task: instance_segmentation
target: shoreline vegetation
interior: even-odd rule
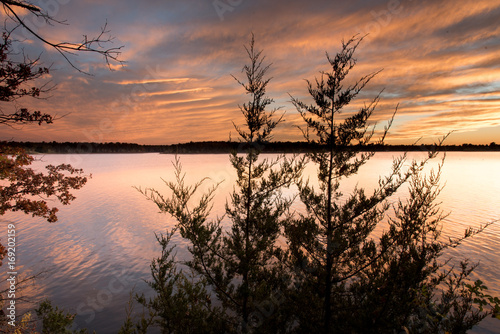
[[[133,143],[107,142],[106,143],[84,142],[22,142],[12,141],[8,142],[4,141],[0,145],[6,145],[25,149],[30,154],[82,154],[105,153],[153,153],[176,154],[227,154],[235,151],[243,153],[249,149],[248,144],[239,142],[227,141],[213,141],[193,142],[165,145],[144,145]],[[259,145],[258,149],[265,153],[308,153],[317,151],[321,151],[321,146],[305,142],[276,141]],[[384,152],[413,151],[427,151],[432,145],[419,144],[413,145],[402,145],[370,144],[365,146],[366,151]],[[485,145],[464,144],[460,145],[441,145],[439,148],[440,151],[500,152],[500,144],[492,143]],[[359,150],[364,151],[362,146]]]
[[[201,188],[206,178],[192,184],[186,183],[180,157],[175,157],[173,179],[163,181],[169,190],[166,196],[154,188],[135,186],[137,191],[177,222],[155,236],[162,252],[152,259],[149,291],[131,292],[120,334],[146,333],[158,329],[163,333],[400,333],[465,333],[490,315],[500,319],[500,299],[488,294],[483,282],[472,275],[477,265],[466,258],[449,270],[446,249],[455,248],[468,238],[480,233],[493,222],[465,230],[463,236],[442,238],[442,227],[446,216],[437,200],[442,188],[440,180],[444,158],[435,169],[424,173],[424,167],[442,151],[500,151],[498,144],[442,146],[446,136],[433,145],[420,144],[391,146],[384,144],[398,107],[381,131],[370,130],[370,119],[380,99],[381,92],[357,111],[350,108],[344,118],[345,108],[380,71],[367,74],[346,87],[343,81],[356,64],[354,53],[363,38],[355,36],[342,43],[342,49],[333,57],[326,53],[330,70],[306,83],[313,105],[290,96],[305,125],[302,142],[271,142],[272,132],[284,116],[275,115],[279,108],[268,109],[274,100],[266,95],[268,65],[259,51],[255,49],[253,33],[249,46],[244,46],[250,61],[242,69],[244,80],[233,76],[249,99],[238,106],[245,121],[239,126],[233,123],[241,141],[210,141],[168,145],[144,145],[125,143],[0,142],[0,173],[8,186],[2,186],[0,214],[9,211],[20,211],[56,222],[57,207],[50,209],[47,201],[57,198],[63,206],[76,198],[70,191],[79,189],[87,180],[82,171],[67,164],[46,166],[47,174],[36,172],[28,166],[36,159],[28,154],[91,154],[108,153],[227,154],[237,176],[222,216],[213,216],[214,195],[220,182],[206,189]],[[376,152],[417,151],[427,155],[410,161],[407,156],[393,157],[389,175],[381,176],[373,192],[357,185],[345,195],[342,188]],[[73,322],[77,314],[64,311],[44,300],[35,311],[43,333],[89,333]],[[185,243],[190,257],[186,260],[176,257],[174,236],[177,232]],[[13,123],[40,121],[40,112],[12,115]],[[0,245],[0,258],[14,262],[14,252]],[[318,175],[315,185],[302,172],[311,165]],[[303,156],[261,157],[262,153],[299,153]],[[296,197],[305,209],[296,213],[293,205]],[[23,317],[16,333],[29,327]],[[391,200],[401,188],[408,196]],[[380,235],[373,235],[380,223],[386,224]],[[295,186],[298,193],[290,194],[288,189]],[[142,307],[142,314],[133,310],[135,306]],[[41,119],[51,124],[53,118]]]

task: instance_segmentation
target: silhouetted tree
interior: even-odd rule
[[[162,248],[160,257],[154,259],[151,264],[152,280],[146,283],[157,293],[151,298],[146,298],[144,294],[135,296],[135,300],[145,308],[147,312],[142,313],[138,322],[132,315],[134,300],[132,296],[130,301],[126,319],[118,334],[148,333],[150,327],[160,327],[163,333],[214,333],[223,333],[227,331],[228,327],[225,321],[225,315],[221,307],[213,305],[211,299],[206,280],[187,275],[180,268],[172,253],[175,247],[169,245],[175,229],[165,235],[157,233],[156,237]]]
[[[250,62],[242,68],[246,78],[243,82],[235,78],[251,99],[239,107],[245,119],[245,126],[234,126],[241,139],[240,146],[246,150],[245,154],[232,153],[230,160],[237,174],[236,188],[226,206],[226,214],[230,222],[227,232],[222,225],[222,219],[208,220],[215,187],[206,193],[199,204],[190,209],[189,201],[202,182],[190,187],[185,185],[179,160],[176,164],[176,182],[166,183],[173,193],[172,198],[164,198],[157,190],[147,189],[142,192],[159,206],[161,211],[167,212],[177,219],[181,235],[191,242],[190,251],[193,258],[185,264],[193,270],[199,280],[213,292],[217,305],[221,304],[221,309],[206,304],[204,308],[209,314],[215,311],[222,316],[224,328],[227,332],[253,332],[253,327],[258,327],[258,332],[275,332],[286,325],[286,314],[276,312],[262,320],[259,308],[280,298],[277,293],[286,289],[287,281],[282,268],[282,249],[276,244],[282,233],[283,222],[288,219],[287,212],[292,200],[281,197],[281,188],[288,186],[298,177],[303,167],[302,161],[290,159],[281,156],[274,160],[260,159],[261,149],[270,138],[272,131],[282,119],[273,117],[277,109],[267,112],[266,108],[274,101],[265,95],[269,79],[264,78],[270,66],[264,66],[261,51],[255,51],[253,38],[246,49]],[[155,286],[157,292],[163,291],[162,286]],[[184,285],[177,288],[186,290]],[[183,321],[178,316],[175,321]]]
[[[105,48],[104,45],[109,45],[113,40],[107,29],[107,23],[101,28],[99,33],[93,37],[84,34],[81,42],[54,41],[48,36],[42,35],[27,23],[30,17],[35,17],[44,21],[49,25],[66,23],[56,19],[37,5],[28,1],[10,0],[0,0],[3,6],[3,10],[12,21],[16,27],[21,27],[30,34],[32,38],[40,41],[46,45],[54,49],[76,70],[83,72],[79,67],[77,67],[71,59],[71,56],[80,53],[89,53],[102,55],[109,66],[113,62],[122,63],[118,58],[121,53],[122,46]]]
[[[70,65],[77,70],[84,73],[80,68],[76,67],[70,57],[78,53],[92,53],[102,55],[109,66],[111,62],[121,62],[118,58],[122,46],[106,48],[102,46],[111,43],[113,38],[105,36],[109,33],[105,25],[96,37],[90,38],[85,35],[82,42],[52,42],[49,37],[40,35],[26,22],[30,15],[45,20],[48,24],[62,23],[49,15],[38,6],[28,2],[12,0],[0,0],[4,11],[15,25],[13,28],[4,27],[0,44],[0,102],[11,102],[25,96],[39,98],[41,94],[49,91],[53,88],[46,83],[39,86],[28,85],[28,83],[45,76],[49,73],[49,67],[39,66],[39,57],[31,59],[25,54],[21,55],[12,51],[13,38],[12,34],[16,29],[23,28],[33,39],[38,40],[59,52]],[[21,108],[9,111],[0,108],[0,124],[13,125],[27,123],[52,123],[55,116],[39,111],[30,111],[26,108]],[[26,41],[15,41],[15,43],[26,43]],[[24,11],[23,16],[18,13]],[[14,58],[20,58],[17,62]]]
[[[346,111],[346,107],[378,72],[362,77],[349,86],[344,81],[357,62],[353,55],[362,39],[355,37],[342,44],[342,50],[333,57],[327,56],[331,71],[321,73],[321,77],[307,84],[313,105],[291,98],[306,124],[303,134],[314,151],[306,155],[317,165],[318,186],[314,187],[307,181],[297,180],[303,169],[304,160],[260,159],[261,149],[280,120],[272,119],[273,113],[265,110],[272,101],[265,94],[268,81],[261,53],[255,51],[253,38],[247,51],[251,64],[244,66],[245,82],[236,79],[250,96],[250,101],[240,107],[246,126],[235,126],[246,154],[233,153],[230,158],[237,175],[236,185],[225,211],[230,223],[225,229],[222,218],[209,219],[212,202],[217,185],[209,189],[195,204],[190,202],[205,180],[186,186],[179,158],[174,162],[175,181],[165,183],[172,192],[169,198],[153,189],[142,190],[145,196],[176,219],[181,236],[190,241],[191,260],[183,263],[189,274],[180,270],[169,245],[173,232],[157,237],[162,247],[162,256],[153,261],[151,286],[157,294],[151,299],[137,298],[150,314],[137,323],[128,318],[121,333],[143,333],[152,322],[159,324],[165,333],[193,332],[294,333],[390,333],[402,331],[412,333],[463,333],[490,313],[497,314],[500,310],[498,298],[485,294],[482,281],[471,282],[469,275],[475,267],[464,260],[457,270],[447,269],[440,259],[447,248],[454,247],[481,230],[467,229],[463,237],[444,241],[440,237],[440,226],[443,216],[435,201],[439,193],[440,167],[426,176],[423,172],[427,162],[437,156],[436,148],[429,150],[427,159],[409,161],[406,155],[394,159],[391,172],[380,179],[377,187],[369,193],[357,185],[350,194],[344,194],[343,182],[354,175],[375,154],[366,147],[381,147],[392,122],[392,117],[376,141],[371,140],[376,132],[368,123],[379,100],[379,95],[357,111]],[[299,196],[306,210],[296,215],[289,214],[291,199],[282,198],[280,190],[297,181]],[[408,186],[408,199],[391,204],[388,199],[404,186]],[[378,235],[374,234],[375,227],[382,223],[387,227]],[[288,244],[284,249],[279,242]]]
[[[23,97],[31,97],[38,98],[41,94],[50,90],[46,83],[39,87],[28,84],[48,74],[50,69],[38,66],[39,59],[32,60],[25,58],[20,62],[12,60],[12,50],[11,31],[4,31],[0,43],[0,102],[12,102]],[[40,124],[53,122],[53,116],[39,111],[30,112],[27,108],[23,108],[6,112],[0,107],[0,124],[10,126],[28,123],[36,123]],[[8,106],[12,107],[12,103],[8,103]]]
[[[61,309],[56,306],[54,307],[49,300],[45,300],[40,303],[39,308],[35,310],[37,315],[41,320],[41,334],[88,334],[87,329],[72,330],[73,324],[74,319],[76,315]],[[31,333],[35,334],[38,333],[35,330],[31,331],[19,331],[19,333]],[[95,334],[95,330],[93,333]]]
[[[443,317],[451,317],[458,308],[465,310],[464,314],[449,321],[462,328],[469,328],[486,316],[488,312],[475,313],[471,302],[461,295],[469,290],[462,284],[470,272],[466,264],[457,279],[449,272],[437,273],[444,265],[437,260],[446,248],[458,245],[462,239],[439,242],[439,228],[442,216],[434,201],[438,193],[439,172],[426,177],[421,174],[426,162],[438,154],[435,150],[429,152],[429,159],[407,162],[406,154],[394,160],[391,173],[386,177],[379,179],[378,186],[370,194],[357,185],[349,195],[341,187],[344,181],[355,174],[375,153],[363,150],[371,141],[376,129],[369,127],[369,120],[379,100],[379,95],[357,111],[345,111],[346,107],[378,72],[368,74],[348,86],[345,79],[357,62],[353,55],[362,39],[355,37],[342,44],[342,50],[333,57],[326,56],[332,70],[321,72],[320,78],[308,83],[308,90],[314,103],[310,105],[292,97],[293,102],[306,124],[303,134],[306,140],[324,149],[307,155],[317,166],[319,189],[304,180],[298,184],[300,198],[307,210],[285,228],[289,244],[288,255],[289,265],[299,271],[294,277],[296,290],[291,290],[291,298],[295,304],[293,313],[297,315],[296,330],[300,332],[344,333],[385,333],[410,329],[410,333],[417,332],[431,319],[436,320],[436,313],[430,311],[439,295],[438,284],[448,281],[456,305],[440,308]],[[387,200],[406,182],[410,182],[409,200],[394,207],[394,217],[387,221],[387,215],[391,206]],[[388,229],[377,238],[373,234],[375,227],[384,222],[388,223]],[[391,124],[391,119],[375,144],[382,144]],[[436,329],[455,332],[446,324],[438,323],[429,333]],[[465,238],[476,232],[468,230]]]

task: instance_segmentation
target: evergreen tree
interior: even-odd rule
[[[437,156],[436,146],[428,152],[428,157],[420,161],[408,161],[406,154],[394,159],[391,173],[379,179],[378,186],[370,193],[357,186],[348,194],[343,194],[342,182],[354,175],[375,153],[367,150],[376,131],[368,125],[379,99],[379,95],[358,111],[345,111],[347,107],[377,73],[372,73],[347,86],[344,81],[357,62],[353,55],[362,39],[354,37],[343,44],[342,50],[333,58],[326,54],[332,71],[321,73],[321,78],[307,84],[314,103],[310,105],[291,98],[307,125],[302,134],[315,151],[306,155],[318,168],[318,188],[299,178],[305,164],[304,160],[279,158],[275,160],[261,159],[260,154],[281,118],[272,118],[277,109],[267,112],[265,108],[273,102],[264,94],[269,80],[264,78],[268,69],[260,52],[255,51],[253,37],[247,52],[251,63],[243,68],[247,81],[237,79],[251,99],[240,107],[245,120],[245,127],[235,126],[246,154],[233,153],[229,158],[237,174],[236,186],[226,206],[227,226],[224,218],[210,219],[211,204],[218,185],[210,188],[194,206],[190,201],[205,180],[190,186],[185,184],[180,159],[175,160],[175,182],[165,182],[173,193],[168,199],[152,188],[141,191],[163,211],[176,218],[181,236],[189,240],[192,259],[184,263],[190,274],[181,270],[168,245],[172,235],[158,237],[163,255],[152,263],[153,280],[150,284],[157,294],[151,299],[137,298],[151,313],[135,326],[129,317],[121,333],[144,333],[150,324],[157,323],[165,333],[195,332],[204,333],[395,333],[463,333],[491,313],[499,315],[499,299],[486,294],[482,281],[471,282],[469,276],[475,267],[464,260],[458,269],[445,269],[446,263],[440,260],[447,248],[454,247],[481,230],[467,230],[462,238],[441,241],[440,230],[443,215],[435,202],[440,190],[439,183],[441,167],[427,176],[422,173],[428,161]],[[295,216],[288,212],[292,200],[281,197],[281,189],[297,181],[299,196],[305,207],[304,212]],[[392,204],[388,201],[404,184],[408,185],[408,198]],[[374,144],[382,145],[393,118]],[[376,237],[373,229],[382,222],[387,227]],[[278,245],[287,242],[285,249]]]
[[[225,329],[229,332],[251,332],[256,328],[261,332],[276,332],[285,327],[286,315],[278,312],[279,294],[288,284],[286,275],[283,275],[282,260],[283,251],[277,244],[278,238],[282,235],[284,222],[288,218],[287,212],[292,200],[281,196],[281,188],[289,185],[299,177],[304,161],[279,157],[273,160],[260,158],[261,149],[271,138],[272,131],[283,118],[275,116],[277,109],[265,110],[274,101],[265,95],[269,80],[265,77],[270,65],[264,65],[264,57],[255,49],[253,37],[246,50],[251,63],[244,66],[245,81],[236,80],[250,96],[250,100],[239,107],[245,119],[245,126],[234,126],[240,137],[240,148],[245,148],[246,154],[231,153],[230,160],[237,174],[236,187],[226,205],[226,215],[230,222],[228,230],[223,227],[223,219],[209,220],[210,204],[216,188],[211,189],[193,209],[189,209],[189,200],[204,180],[191,187],[184,185],[180,162],[176,162],[176,182],[167,182],[174,195],[170,198],[165,198],[155,190],[147,189],[142,192],[157,204],[161,211],[167,212],[177,219],[181,235],[192,243],[189,249],[193,259],[185,264],[194,271],[201,282],[212,291],[217,304],[222,307]],[[207,314],[215,310],[211,307],[206,306]],[[270,305],[273,311],[261,312],[264,306],[268,311]]]
[[[148,312],[143,311],[139,321],[134,321],[132,314],[134,302],[131,296],[126,319],[118,334],[147,334],[149,329],[154,326],[160,327],[163,333],[224,333],[226,329],[223,314],[220,307],[212,306],[209,292],[207,290],[207,282],[203,279],[194,279],[180,270],[173,254],[174,246],[168,246],[175,232],[175,228],[171,233],[155,235],[162,248],[161,256],[153,260],[151,264],[152,280],[146,283],[157,293],[154,297],[148,299],[143,295],[136,295],[136,299]]]
[[[341,185],[348,178],[353,176],[375,153],[366,150],[375,132],[374,126],[370,129],[369,120],[379,100],[379,95],[357,111],[347,110],[348,105],[378,72],[364,76],[349,86],[344,82],[356,62],[354,54],[362,38],[355,37],[342,44],[342,50],[333,57],[326,55],[331,69],[313,82],[308,82],[308,90],[314,103],[310,105],[292,97],[293,102],[306,124],[303,134],[306,140],[322,149],[308,155],[317,166],[319,190],[304,180],[298,184],[300,198],[306,209],[299,218],[290,222],[286,229],[289,244],[288,253],[289,266],[294,269],[294,289],[290,290],[293,313],[297,316],[295,331],[307,333],[386,333],[405,329],[417,332],[432,316],[437,317],[437,310],[431,311],[438,296],[438,284],[447,281],[456,306],[443,306],[440,310],[446,310],[441,317],[448,317],[459,308],[465,309],[465,313],[454,320],[456,325],[469,328],[488,313],[474,313],[471,301],[460,295],[470,290],[464,284],[470,270],[466,264],[456,278],[449,272],[439,273],[443,265],[438,259],[446,248],[458,245],[462,239],[439,242],[439,228],[442,216],[434,201],[438,193],[439,172],[426,177],[421,173],[428,160],[437,156],[435,149],[430,151],[427,160],[407,162],[406,155],[394,159],[391,174],[380,179],[372,194],[357,186],[348,194],[344,194]],[[406,182],[410,182],[409,200],[394,207],[394,218],[387,221],[388,212],[391,208],[388,199]],[[373,234],[375,227],[386,221],[389,229],[376,238]],[[382,144],[391,124],[391,119],[375,144]],[[467,230],[465,238],[478,231]],[[432,329],[449,330],[447,326]]]

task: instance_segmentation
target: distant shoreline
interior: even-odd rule
[[[4,141],[0,145],[6,145],[14,147],[21,147],[31,154],[99,154],[122,153],[153,153],[176,154],[227,154],[235,151],[240,152],[246,152],[251,147],[245,143],[221,141],[214,141],[194,142],[166,145],[143,145],[132,143],[102,143],[80,142],[18,142],[12,141],[8,142]],[[316,151],[321,151],[321,146],[311,144],[304,142],[271,142],[263,144],[258,144],[252,145],[263,153],[306,153]],[[390,152],[421,151],[428,151],[434,147],[433,145],[368,145],[364,146],[354,146],[346,148],[339,147],[338,149],[353,149],[361,151]],[[500,144],[492,143],[488,145],[474,145],[470,144],[454,145],[444,145],[439,147],[439,151],[450,152],[454,151],[467,152],[500,152]]]

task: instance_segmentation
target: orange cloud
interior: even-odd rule
[[[118,36],[117,45],[125,44],[126,65],[110,72],[95,58],[80,57],[77,61],[93,70],[94,76],[81,79],[62,62],[58,62],[52,78],[59,86],[49,101],[22,101],[26,105],[68,116],[42,130],[24,126],[21,131],[7,129],[1,134],[4,139],[39,138],[45,140],[65,140],[134,141],[151,144],[183,142],[194,140],[225,140],[232,130],[232,120],[238,125],[242,119],[237,107],[249,97],[230,75],[245,79],[241,70],[247,59],[244,47],[254,31],[258,50],[263,48],[267,63],[272,63],[268,73],[272,79],[268,86],[268,95],[276,101],[271,107],[284,107],[286,121],[274,131],[276,140],[301,140],[301,132],[295,127],[303,122],[290,101],[290,95],[309,101],[305,79],[311,80],[329,67],[324,52],[334,55],[340,47],[340,41],[357,33],[368,33],[357,52],[358,65],[352,71],[352,79],[383,69],[350,106],[355,110],[385,89],[372,119],[382,125],[400,104],[390,138],[412,142],[417,138],[454,130],[465,143],[471,130],[495,128],[498,124],[499,115],[500,81],[499,59],[500,47],[499,4],[489,0],[423,1],[396,0],[362,1],[356,3],[283,1],[263,2],[248,2],[225,14],[221,21],[209,2],[194,7],[187,2],[174,3],[167,9],[165,4],[144,4],[137,13],[131,10],[135,5],[125,0],[118,11],[111,3],[96,5],[84,1],[64,6],[60,15],[68,15],[68,22],[79,22],[53,36],[67,40],[87,24],[77,18],[85,13],[99,20],[101,11],[107,14],[112,31]],[[488,130],[483,142],[500,141],[495,132]],[[75,8],[75,17],[71,17],[71,8]]]

